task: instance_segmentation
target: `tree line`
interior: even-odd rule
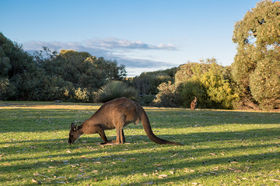
[[[123,80],[126,76],[125,66],[118,65],[115,61],[106,60],[102,57],[98,58],[93,56],[86,52],[79,52],[71,50],[61,50],[59,54],[55,51],[51,51],[45,47],[40,51],[32,55],[23,50],[21,46],[13,42],[0,33],[0,66],[1,70],[0,75],[0,99],[5,100],[41,100],[45,101],[50,100],[79,101],[85,102],[94,101],[95,93],[103,86],[110,81],[117,80]]]
[[[255,8],[247,12],[243,19],[234,24],[233,42],[237,44],[237,53],[231,66],[224,67],[218,64],[215,58],[203,60],[199,62],[189,62],[174,68],[159,71],[147,72],[132,78],[127,78],[125,67],[116,63],[118,62],[95,57],[86,52],[80,52],[71,50],[51,51],[46,47],[32,55],[23,50],[19,44],[13,42],[0,33],[0,100],[53,100],[95,102],[103,102],[114,98],[123,96],[135,99],[145,105],[189,107],[192,100],[197,96],[199,108],[232,108],[275,109],[280,107],[280,5],[279,1],[264,0],[257,4]]]

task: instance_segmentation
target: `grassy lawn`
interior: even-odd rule
[[[152,184],[163,185],[255,185],[280,185],[280,113],[209,110],[200,110],[192,111],[184,109],[153,108],[149,107],[145,108],[149,116],[154,133],[162,138],[183,143],[184,146],[157,145],[148,139],[141,124],[137,125],[130,124],[124,130],[128,144],[100,146],[101,139],[97,134],[91,135],[83,135],[73,146],[67,144],[69,130],[71,122],[84,120],[91,116],[99,106],[92,104],[79,104],[44,102],[0,102],[0,185],[60,184],[81,185],[91,184],[96,185],[148,185]],[[115,138],[115,130],[105,131],[109,139]]]

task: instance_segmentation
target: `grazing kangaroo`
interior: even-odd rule
[[[195,97],[193,101],[192,101],[190,106],[191,110],[195,110],[195,109],[197,105],[197,97]]]
[[[119,98],[112,100],[103,104],[90,118],[84,121],[81,125],[77,126],[72,123],[71,126],[68,143],[71,144],[75,142],[82,134],[91,134],[98,133],[104,142],[103,144],[109,143],[105,134],[104,130],[112,129],[116,129],[116,141],[113,143],[120,144],[125,143],[125,138],[123,130],[123,127],[129,124],[129,123],[133,123],[137,124],[141,121],[145,131],[150,140],[154,141],[156,143],[161,144],[165,144],[182,145],[179,143],[173,142],[162,139],[158,137],[153,133],[147,114],[141,106],[135,102],[127,98]]]

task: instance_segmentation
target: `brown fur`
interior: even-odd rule
[[[124,126],[128,125],[130,123],[134,123],[136,124],[141,121],[145,131],[150,140],[154,141],[155,143],[162,144],[169,144],[180,145],[179,143],[173,142],[168,141],[160,138],[154,135],[153,131],[152,131],[150,123],[145,111],[140,105],[133,101],[127,98],[119,98],[112,100],[103,104],[90,118],[85,121],[79,126],[72,124],[69,135],[69,143],[71,144],[83,134],[91,134],[98,133],[104,142],[104,144],[109,142],[103,130],[116,129],[116,139],[115,143],[120,144],[125,143],[125,138],[123,130]]]
[[[195,110],[195,109],[197,105],[197,99],[196,96],[192,102],[191,102],[190,106],[191,110]]]

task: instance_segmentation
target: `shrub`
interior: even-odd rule
[[[12,85],[14,84],[10,84],[9,80],[6,78],[0,78],[0,100],[5,100],[11,97],[15,94],[16,88]]]
[[[191,101],[195,98],[193,97],[197,97],[198,101],[198,107],[204,108],[209,106],[209,98],[208,96],[205,88],[201,82],[197,80],[189,80],[189,81],[182,83],[178,86],[177,91],[177,102],[179,106],[181,106],[189,108],[190,106]]]
[[[106,102],[113,99],[121,97],[125,97],[136,100],[138,95],[136,89],[132,87],[130,87],[126,84],[124,82],[118,81],[111,81],[99,89],[95,95],[95,101],[98,102]]]
[[[225,71],[225,68],[216,64],[217,63],[212,63],[208,71],[202,75],[201,79],[200,80],[203,85],[205,88],[207,95],[209,96],[211,107],[220,108],[233,108],[232,104],[233,100],[237,98],[237,94],[234,94],[232,89],[229,83],[229,80],[225,79],[223,73],[224,75],[223,71]]]
[[[172,84],[171,81],[166,82],[160,84],[158,87],[159,92],[158,93],[156,96],[156,97],[153,102],[156,106],[159,106],[172,107],[176,106],[176,89],[175,84]]]
[[[224,108],[233,108],[232,104],[234,100],[238,97],[234,92],[232,87],[230,84],[232,81],[230,72],[231,68],[226,68],[217,64],[215,58],[209,59],[204,63],[190,63],[183,65],[181,65],[175,76],[175,84],[177,88],[177,105],[180,106],[188,107],[195,96],[198,98],[198,103],[199,107]]]
[[[74,99],[78,101],[87,102],[89,101],[89,93],[87,89],[85,87],[84,89],[78,88],[79,89],[75,89],[74,92]]]
[[[143,96],[139,97],[139,100],[141,104],[141,105],[145,105],[148,106],[152,105],[153,101],[155,98],[155,96],[151,94],[147,94],[149,95],[141,95]]]
[[[172,68],[170,69],[162,70],[151,72],[144,72],[139,75],[141,76],[138,76],[134,77],[131,83],[137,90],[141,96],[148,95],[153,94],[151,95],[155,95],[158,93],[158,89],[157,88],[161,83],[170,81],[174,82],[174,76],[176,72],[177,68]]]

